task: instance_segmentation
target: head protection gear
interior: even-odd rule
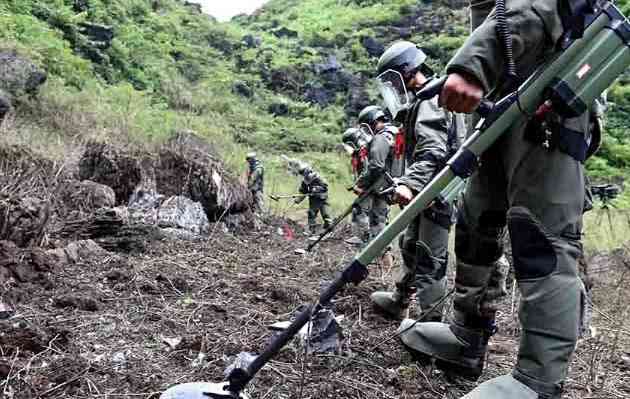
[[[376,79],[378,88],[386,107],[394,119],[403,110],[409,107],[413,101],[412,94],[407,90],[406,83],[419,71],[429,78],[433,75],[433,71],[425,64],[427,58],[426,54],[413,43],[406,41],[401,41],[394,44],[383,53],[378,62],[377,70],[379,74]]]
[[[373,129],[375,124],[378,120],[388,121],[389,119],[382,108],[379,106],[372,105],[366,107],[360,112],[358,117],[358,121],[361,127],[373,134],[374,133]]]
[[[257,157],[257,154],[254,152],[248,152],[246,156],[246,160],[252,162],[250,161],[255,161]]]

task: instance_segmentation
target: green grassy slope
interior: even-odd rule
[[[467,28],[465,2],[457,0],[416,1],[410,0],[270,0],[262,11],[252,16],[241,16],[228,23],[220,23],[177,0],[6,0],[0,3],[0,49],[14,49],[28,56],[49,72],[49,79],[37,102],[25,101],[18,114],[17,129],[28,129],[59,140],[74,140],[94,137],[121,142],[156,143],[175,130],[193,129],[213,141],[228,163],[243,169],[243,154],[252,148],[262,153],[268,169],[269,185],[277,191],[293,192],[297,179],[287,176],[278,157],[283,152],[312,162],[332,182],[334,206],[338,209],[352,198],[343,188],[351,182],[347,160],[336,148],[340,134],[354,119],[356,108],[378,100],[370,80],[377,56],[369,52],[370,43],[382,46],[402,36],[421,44],[431,56],[434,68],[440,70],[453,52],[463,42]],[[611,90],[607,135],[601,152],[587,164],[596,181],[627,177],[630,148],[626,134],[630,109],[630,86],[627,74]],[[113,27],[114,37],[108,46],[96,46],[82,27],[83,23],[101,24]],[[251,93],[248,97],[234,93],[234,84],[237,80]],[[630,1],[620,2],[626,13],[630,12]],[[629,193],[619,202],[630,206]],[[331,73],[327,69],[332,56],[335,64]]]

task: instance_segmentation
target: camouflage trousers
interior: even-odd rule
[[[362,202],[362,206],[366,206],[365,211],[368,215],[369,231],[369,238],[372,239],[376,237],[385,227],[388,221],[389,213],[389,208],[390,206],[384,198],[376,195],[371,195]]]
[[[317,222],[316,221],[317,215],[321,213],[325,229],[332,221],[330,214],[330,208],[327,197],[322,198],[315,196],[309,196],[309,209],[307,215],[309,228],[312,232],[316,231]]]
[[[494,313],[491,304],[497,284],[494,277],[497,261],[503,253],[503,238],[506,224],[510,234],[516,279],[521,293],[519,316],[522,328],[520,346],[514,375],[527,380],[530,387],[541,392],[555,389],[566,377],[569,359],[577,341],[584,301],[584,288],[579,278],[576,265],[581,252],[582,213],[584,205],[584,186],[583,165],[558,149],[548,150],[525,139],[525,122],[515,125],[511,133],[502,137],[483,155],[480,167],[470,178],[463,196],[456,232],[455,246],[457,258],[456,291],[453,304],[456,310],[472,317],[493,317]],[[584,127],[574,130],[585,131]]]
[[[252,190],[253,202],[253,211],[256,212],[264,212],[265,208],[264,207],[264,195],[262,191],[258,190]]]
[[[446,215],[440,223],[423,212],[408,227],[400,238],[399,243],[403,259],[403,263],[398,271],[394,282],[398,290],[406,295],[410,295],[415,289],[416,299],[422,313],[431,310],[425,317],[423,321],[441,321],[443,305],[436,306],[446,293],[446,273],[448,258],[448,243],[450,224],[450,217]]]
[[[370,232],[369,229],[369,217],[371,209],[371,201],[366,200],[359,204],[353,208],[351,217],[352,225],[352,231],[355,236],[359,238],[365,242],[369,241]]]

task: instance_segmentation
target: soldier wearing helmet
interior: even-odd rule
[[[423,87],[434,75],[427,65],[425,53],[410,42],[402,41],[391,45],[379,59],[377,83],[385,104],[396,119],[402,121],[405,134],[405,155],[407,166],[405,174],[398,179],[394,200],[404,206],[423,189],[438,171],[444,167],[448,158],[456,149],[461,138],[465,133],[464,117],[446,112],[439,106],[436,99],[414,102],[413,92]],[[376,309],[398,317],[408,305],[410,297],[415,293],[421,312],[429,312],[423,320],[440,321],[442,317],[442,305],[437,305],[446,292],[446,274],[449,230],[452,223],[452,205],[436,203],[418,216],[408,227],[399,242],[403,260],[400,271],[396,277],[394,290],[374,292],[371,297]]]
[[[588,111],[576,117],[563,117],[552,109],[542,115],[555,127],[542,129],[538,119],[524,112],[508,127],[509,131],[483,153],[482,161],[470,177],[461,200],[455,240],[456,270],[453,316],[449,323],[416,323],[406,319],[401,325],[401,341],[410,349],[435,358],[439,367],[476,380],[482,372],[490,338],[496,330],[497,299],[502,293],[502,272],[497,264],[502,254],[506,226],[510,236],[516,281],[521,295],[519,317],[521,330],[519,349],[512,372],[483,382],[462,399],[560,399],[578,337],[585,292],[577,271],[577,259],[581,254],[582,214],[584,206],[584,156],[588,149]],[[509,94],[538,68],[540,60],[554,57],[566,44],[565,40],[577,36],[592,9],[592,1],[526,0],[509,0],[509,23],[506,37],[502,35],[503,10],[490,1],[471,0],[472,33],[447,66],[447,77],[438,100],[447,110],[470,113],[477,108],[484,94],[495,101]],[[509,42],[513,43],[513,62],[507,62],[504,49],[512,47]],[[558,144],[550,147],[550,139]]]
[[[395,145],[396,138],[399,133],[399,128],[393,125],[384,109],[379,106],[372,105],[365,108],[359,113],[358,120],[359,125],[372,133],[373,137],[369,145],[367,166],[355,183],[354,190],[358,195],[371,188],[378,192],[385,187],[385,174],[395,177],[400,173],[394,173]],[[363,203],[371,203],[370,215],[369,219],[370,229],[369,235],[370,239],[376,237],[384,228],[387,222],[390,206],[385,197],[374,194],[369,196]],[[390,267],[393,262],[392,254],[387,250],[382,259],[386,267]],[[373,187],[377,184],[381,187]]]
[[[351,165],[353,174],[355,181],[367,168],[369,145],[373,136],[368,129],[361,128],[350,128],[345,131],[342,136],[342,142],[346,151],[351,157]],[[371,202],[366,199],[352,209],[352,226],[353,236],[345,240],[346,243],[354,245],[362,245],[368,241],[369,237],[369,215],[371,206]]]
[[[252,194],[254,202],[254,206],[253,207],[255,211],[264,211],[264,198],[263,194],[264,190],[264,168],[261,161],[260,163],[255,152],[251,152],[246,155],[246,160],[248,164],[247,183],[249,189]]]
[[[316,218],[320,212],[323,220],[323,229],[330,227],[331,219],[329,210],[328,195],[328,183],[316,172],[309,166],[305,164],[301,164],[298,169],[298,174],[303,178],[298,192],[305,195],[298,197],[293,201],[297,204],[301,203],[308,194],[309,201],[309,209],[307,214],[309,230],[311,234],[317,234],[317,225]]]

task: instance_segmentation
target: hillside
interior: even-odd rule
[[[359,108],[378,100],[372,81],[374,64],[387,44],[401,37],[421,43],[439,71],[467,35],[465,0],[270,0],[260,12],[221,24],[186,0],[0,0],[0,399],[137,398],[156,399],[169,387],[186,381],[223,381],[225,368],[243,351],[261,353],[275,333],[271,326],[294,318],[356,256],[357,248],[343,241],[354,232],[343,223],[311,252],[303,250],[312,243],[302,224],[306,211],[290,202],[269,202],[271,213],[253,214],[252,195],[243,183],[246,151],[257,150],[266,165],[266,194],[293,193],[297,182],[280,159],[283,153],[311,162],[330,181],[335,215],[355,197],[344,189],[351,181],[347,156],[339,150],[339,134],[354,121]],[[454,378],[403,349],[396,331],[399,323],[372,310],[369,294],[390,286],[403,258],[394,244],[394,265],[371,261],[368,276],[360,285],[349,285],[328,304],[339,318],[306,340],[308,346],[321,343],[322,336],[334,330],[335,351],[311,354],[299,338],[287,344],[247,385],[251,398],[456,399],[470,391],[474,383]],[[571,362],[564,399],[630,398],[630,246],[630,190],[625,191],[615,210],[600,206],[589,214],[585,239],[586,255],[579,268],[590,291],[585,297],[585,329]],[[626,74],[610,91],[606,138],[601,152],[587,164],[594,181],[618,181],[629,176],[630,75]],[[512,370],[521,334],[517,304],[520,293],[510,275],[507,296],[500,300],[497,324],[482,381]],[[454,256],[449,256],[448,286],[454,286]],[[452,311],[452,291],[443,298],[448,312]],[[419,317],[415,304],[406,315]],[[620,4],[630,14],[630,0]]]
[[[43,2],[32,0],[9,0],[0,4],[0,44],[4,51],[15,51],[28,57],[47,73],[48,78],[36,101],[20,98],[17,110],[17,126],[37,124],[46,137],[99,138],[117,141],[158,142],[175,130],[192,129],[207,137],[223,150],[227,162],[241,169],[242,154],[250,148],[260,151],[279,190],[291,190],[282,175],[277,153],[293,152],[313,163],[339,188],[350,182],[347,161],[336,150],[340,133],[352,122],[361,108],[378,100],[371,81],[375,61],[388,43],[401,37],[421,44],[430,56],[434,67],[439,71],[453,52],[462,42],[467,30],[467,13],[464,0],[442,0],[427,2],[408,0],[373,1],[369,0],[272,0],[255,15],[236,17],[231,23],[217,23],[212,17],[202,14],[196,5],[174,0],[58,0]],[[610,91],[607,135],[600,153],[588,162],[594,180],[624,179],[630,160],[630,149],[626,135],[630,105],[630,92],[627,75]],[[349,198],[339,189],[336,206]]]

